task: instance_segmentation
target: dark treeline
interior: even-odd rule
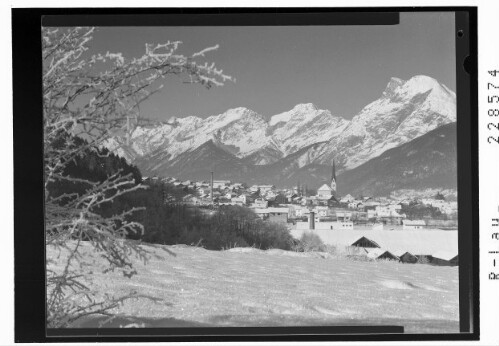
[[[408,204],[402,204],[401,213],[405,214],[409,220],[418,219],[423,219],[427,218],[438,219],[445,219],[448,217],[437,208],[429,205],[426,205],[417,201],[412,201]]]
[[[99,209],[98,213],[105,217],[118,214],[135,207],[144,207],[127,217],[127,221],[135,221],[141,223],[144,227],[144,234],[128,234],[129,238],[146,242],[170,245],[177,244],[199,245],[212,250],[219,250],[231,247],[245,247],[252,246],[263,249],[276,248],[289,250],[293,245],[293,239],[285,226],[264,221],[260,219],[250,209],[237,206],[225,206],[214,210],[189,207],[180,202],[185,195],[193,192],[158,181],[150,181],[145,184],[147,188],[138,190],[119,196]],[[139,184],[142,180],[141,174],[137,167],[130,165],[122,158],[111,153],[107,149],[89,150],[68,164],[64,173],[73,178],[83,179],[95,182],[103,182],[109,176],[118,172],[122,175],[131,174],[135,184]],[[65,181],[59,181],[49,184],[48,189],[52,197],[67,193],[84,193],[86,189],[90,188],[88,184]],[[80,139],[75,139],[75,145],[81,145],[85,143]]]
[[[139,184],[142,180],[141,173],[137,167],[127,163],[125,159],[114,154],[106,148],[90,148],[83,151],[80,155],[73,158],[65,165],[62,176],[95,182],[104,182],[108,176],[118,173],[122,176],[130,175],[135,184]],[[49,192],[52,197],[56,197],[64,193],[82,193],[89,188],[88,184],[81,182],[75,182],[62,179],[50,183],[47,187]],[[87,144],[84,140],[78,137],[74,137],[68,138],[68,135],[62,135],[60,139],[60,146],[70,145],[76,147],[83,146]],[[59,150],[57,142],[54,147]]]
[[[199,245],[207,249],[218,250],[233,247],[247,247],[252,246],[263,249],[276,248],[290,250],[293,244],[291,235],[285,226],[260,220],[252,211],[247,208],[236,206],[225,206],[215,210],[190,207],[176,202],[164,203],[163,196],[178,193],[180,189],[176,189],[169,185],[158,182],[149,182],[147,190],[137,191],[121,196],[113,202],[112,208],[107,212],[119,212],[122,208],[137,207],[145,207],[145,209],[136,212],[130,219],[144,224],[145,231],[143,235],[129,235],[134,239],[139,239],[146,242],[170,245],[177,244]]]

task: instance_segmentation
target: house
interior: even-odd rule
[[[342,203],[348,204],[354,202],[355,200],[355,198],[349,194],[347,194],[347,195],[341,198],[340,201]]]
[[[400,259],[398,256],[391,252],[387,250],[383,252],[375,259],[384,259],[391,260],[400,261]]]
[[[361,204],[361,202],[359,201],[353,201],[348,203],[348,208],[351,209],[357,209],[359,204]]]
[[[386,205],[379,205],[375,207],[375,211],[376,211],[378,217],[400,217],[399,213],[398,213],[401,209],[401,205],[399,204],[390,204]]]
[[[249,188],[250,192],[254,193],[258,191],[259,188],[258,185],[254,185]]]
[[[211,192],[211,189],[209,188],[199,188],[197,191],[199,195],[204,196],[209,196]]]
[[[352,217],[352,213],[350,212],[343,212],[337,211],[336,213],[336,217],[338,221],[350,221]]]
[[[236,197],[233,197],[231,200],[231,201],[237,204],[246,205],[247,203],[247,196],[244,194],[241,195]]]
[[[373,219],[377,217],[377,215],[376,210],[372,209],[368,209],[367,212],[367,218],[369,219]]]
[[[374,241],[364,236],[363,236],[357,240],[350,245],[351,246],[355,247],[372,248],[380,248],[380,245],[378,244]]]
[[[238,196],[235,193],[231,192],[227,192],[222,196],[228,199],[232,199],[233,198]]]
[[[255,209],[254,211],[261,219],[270,221],[271,222],[283,223],[287,223],[289,210],[288,208],[268,208],[262,209],[258,208],[260,209]]]
[[[325,217],[330,216],[330,213],[329,208],[322,206],[318,206],[314,208],[315,215],[318,217]]]
[[[333,195],[333,191],[331,187],[326,184],[323,184],[317,191],[317,198],[320,199],[328,199],[332,197]]]
[[[253,207],[256,208],[267,208],[268,206],[268,201],[263,199],[255,199],[254,204],[253,202]]]
[[[418,257],[407,251],[400,255],[399,254],[400,261],[404,263],[414,263],[418,262]]]
[[[330,207],[335,207],[339,206],[339,202],[334,195],[327,199],[319,199],[319,205],[326,205]]]
[[[270,190],[266,192],[265,193],[265,198],[268,200],[273,200],[275,199],[277,195],[274,191]]]
[[[245,204],[240,198],[236,197],[235,198],[231,198],[230,203],[232,205],[245,206]]]
[[[260,194],[266,194],[270,191],[276,190],[274,185],[257,185],[257,188],[260,189]]]
[[[364,202],[364,207],[367,208],[371,208],[376,209],[377,206],[381,205],[381,203],[377,201],[371,200],[369,200]]]
[[[314,225],[314,230],[329,231],[327,232],[336,231],[340,231],[353,230],[353,222],[343,221],[320,221],[320,218],[314,217],[315,220]],[[296,222],[295,229],[300,230],[310,230],[310,225],[308,221],[306,222]]]
[[[423,229],[426,225],[425,221],[423,220],[403,220],[403,230],[412,230]]]
[[[291,217],[296,218],[301,218],[305,216],[309,213],[309,209],[305,207],[293,205],[290,209],[290,211]]]

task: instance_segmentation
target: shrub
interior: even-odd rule
[[[428,256],[419,256],[417,262],[418,263],[422,264],[426,264],[430,263],[430,258],[429,260]]]
[[[317,251],[324,252],[327,250],[327,246],[323,243],[322,239],[316,234],[312,232],[304,232],[301,237],[300,240],[301,246],[304,252]]]

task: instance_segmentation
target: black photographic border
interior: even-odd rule
[[[472,7],[361,7],[355,8],[36,8],[12,10],[14,165],[15,342],[60,342],[133,341],[137,342],[182,341],[386,341],[427,340],[479,340],[479,272],[478,169],[478,92],[477,69],[477,7]],[[383,331],[376,327],[359,328],[350,326],[325,327],[203,328],[88,329],[46,329],[45,308],[45,253],[43,193],[42,81],[41,26],[64,26],[81,25],[104,26],[143,26],[166,25],[174,26],[213,25],[221,26],[240,25],[334,25],[342,24],[369,25],[375,23],[398,24],[398,12],[455,12],[456,34],[456,59],[458,202],[459,283],[460,333],[442,334],[399,334],[400,330],[393,326]]]

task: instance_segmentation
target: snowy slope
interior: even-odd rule
[[[92,281],[91,289],[123,295],[135,290],[140,295],[155,297],[157,301],[142,299],[127,301],[114,311],[119,317],[103,327],[117,327],[133,323],[143,327],[203,326],[218,327],[364,325],[403,325],[406,333],[446,333],[459,331],[459,291],[457,267],[441,267],[422,264],[405,264],[386,261],[372,262],[360,262],[322,253],[295,253],[276,249],[264,251],[253,248],[236,248],[226,251],[209,251],[202,248],[179,246],[142,246],[153,255],[146,265],[134,259],[138,274],[129,279],[117,272],[102,273],[104,266],[103,259],[94,253],[90,253],[87,244],[83,244],[84,259],[92,265],[84,267]],[[104,318],[81,320],[74,327],[96,327]],[[56,259],[58,252],[48,246],[47,257]],[[50,269],[64,270],[58,263],[50,262]]]

